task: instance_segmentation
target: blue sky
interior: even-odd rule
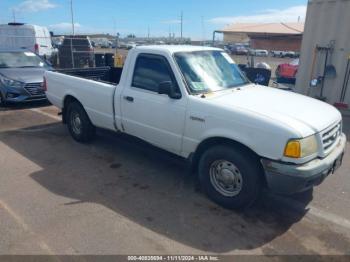
[[[109,33],[120,32],[122,36],[132,33],[138,36],[146,36],[149,28],[151,36],[168,36],[170,31],[179,37],[180,31],[180,26],[179,22],[181,11],[183,11],[184,19],[184,36],[196,39],[209,38],[215,29],[220,29],[233,22],[296,22],[299,16],[304,20],[306,10],[307,0],[191,0],[73,0],[76,28],[79,33],[94,33],[98,32]],[[6,23],[13,20],[13,11],[17,21],[46,26],[58,33],[70,33],[71,28],[70,23],[70,0],[0,0],[0,23]]]

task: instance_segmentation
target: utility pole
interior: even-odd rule
[[[116,20],[117,19],[113,18],[113,32],[116,37],[117,35],[116,24]]]
[[[205,34],[206,35],[204,22],[204,18],[205,17],[201,16],[201,20],[202,30],[202,45],[204,45],[206,39],[204,38],[206,38]]]
[[[180,30],[181,34],[180,32],[181,42],[183,39],[183,11],[181,11],[181,32]]]
[[[72,27],[71,45],[71,55],[72,63],[72,67],[75,68],[74,56],[73,49],[73,38],[75,34],[74,16],[73,7],[73,0],[70,0],[71,17]]]
[[[16,22],[16,18],[15,9],[12,9],[13,15],[13,22],[15,23]]]
[[[70,0],[71,14],[72,31],[72,34],[75,35],[75,30],[74,19],[73,4],[73,0]]]

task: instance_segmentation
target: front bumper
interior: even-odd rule
[[[43,101],[47,100],[47,97],[45,96],[26,96],[20,95],[20,96],[12,98],[8,97],[5,98],[5,102],[10,103],[23,103],[30,102]]]
[[[317,159],[302,165],[289,164],[265,159],[260,160],[264,169],[268,188],[274,192],[284,194],[292,194],[305,191],[322,183],[327,176],[334,172],[341,162],[346,146],[346,138],[345,134],[342,134],[339,142],[335,149],[326,157],[322,159]]]
[[[33,94],[32,94],[27,90],[23,87],[24,88],[16,88],[6,87],[2,86],[0,91],[5,102],[10,103],[21,103],[38,101],[42,101],[47,100],[45,93]]]

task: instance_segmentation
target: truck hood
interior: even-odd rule
[[[208,99],[226,108],[235,109],[252,112],[269,118],[273,121],[277,121],[286,126],[288,126],[303,137],[309,136],[322,131],[331,125],[341,120],[341,114],[335,107],[315,99],[291,92],[279,90],[275,88],[266,87],[252,84],[248,86],[243,87],[239,90],[236,89],[229,92],[221,92],[208,97]]]
[[[25,83],[30,83],[43,82],[43,80],[44,72],[48,69],[38,68],[6,68],[4,69],[0,69],[0,74],[8,78]]]

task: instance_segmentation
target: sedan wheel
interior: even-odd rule
[[[5,100],[4,100],[2,95],[0,92],[0,107],[6,106],[5,105]]]

